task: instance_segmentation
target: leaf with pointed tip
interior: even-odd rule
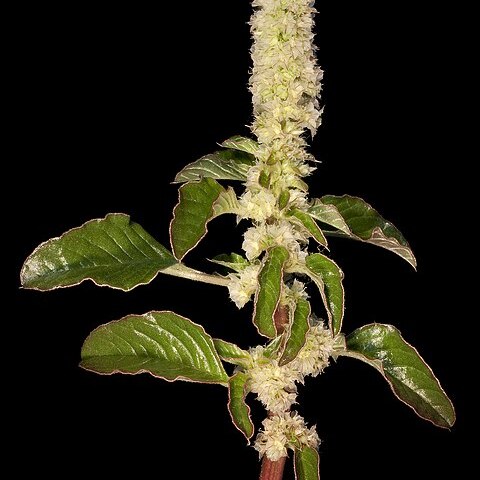
[[[179,190],[179,201],[175,207],[173,213],[173,218],[170,225],[170,237],[172,250],[176,258],[180,260],[191,250],[194,248],[207,233],[207,222],[214,216],[213,209],[214,204],[224,190],[220,184],[211,178],[205,178],[198,182],[190,182],[183,185]]]
[[[242,349],[235,344],[219,339],[215,339],[213,340],[215,348],[221,359],[227,362],[237,365],[245,365],[251,362],[251,358],[250,354],[246,351]]]
[[[298,209],[294,209],[289,212],[290,216],[295,218],[308,232],[318,243],[322,245],[327,246],[327,241],[322,231],[310,214],[309,214]]]
[[[401,257],[416,268],[416,259],[408,243],[405,238],[397,228],[391,223],[385,220],[377,211],[361,198],[347,195],[339,196],[328,195],[321,198],[323,203],[335,206],[347,224],[352,234],[348,234],[348,232],[334,232],[342,236],[346,236],[382,247],[393,252]]]
[[[343,277],[343,273],[336,263],[322,254],[317,253],[307,256],[306,261],[306,269],[305,273],[310,276],[318,288],[325,306],[329,320],[329,326],[334,336],[338,334],[341,330],[344,312],[344,291],[342,281]]]
[[[240,136],[236,135],[224,141],[221,145],[223,147],[237,150],[248,153],[252,155],[256,155],[259,148],[259,144],[254,140],[247,137]]]
[[[57,237],[42,243],[27,259],[22,268],[20,277],[23,288],[46,290],[77,285],[87,279],[100,286],[107,286],[127,291],[139,285],[149,283],[161,271],[177,263],[172,254],[152,237],[139,225],[131,221],[129,216],[124,214],[109,214],[103,219],[92,220]]]
[[[350,351],[361,355],[360,359],[370,364],[382,373],[390,385],[395,395],[402,401],[409,406],[421,417],[440,427],[447,428],[452,426],[455,422],[455,414],[454,407],[431,370],[418,353],[416,349],[406,342],[396,328],[390,325],[380,324],[369,324],[358,329],[347,336],[347,356]]]
[[[234,180],[245,181],[247,177],[247,173],[250,167],[255,164],[255,157],[249,153],[235,149],[229,149],[215,152],[202,157],[198,160],[189,164],[178,173],[175,178],[174,183],[180,183],[192,181],[197,181],[207,177],[219,180]]]
[[[314,218],[324,224],[331,226],[351,237],[352,233],[345,220],[338,210],[334,205],[325,204],[319,199],[313,199],[312,203],[307,212]]]
[[[215,263],[234,271],[239,272],[243,271],[246,267],[250,265],[250,262],[242,256],[235,253],[229,254],[222,254],[218,255],[209,261]]]
[[[84,342],[81,353],[82,361],[80,367],[101,374],[123,373],[130,374],[149,373],[154,376],[170,381],[179,379],[196,382],[224,384],[228,382],[228,377],[222,365],[211,338],[202,327],[183,317],[168,311],[156,311],[141,315],[131,315],[101,326],[94,330]]]
[[[280,299],[281,292],[283,281],[283,270],[284,264],[289,256],[288,252],[283,246],[277,246],[270,249],[266,255],[258,277],[258,287],[255,295],[254,308],[254,323],[260,334],[273,339],[277,334],[274,321],[274,315]]]
[[[284,365],[295,359],[305,343],[307,334],[310,327],[309,324],[309,319],[311,311],[310,304],[306,299],[299,298],[296,305],[293,317],[293,321],[289,327],[288,336],[285,347],[278,365]]]
[[[248,440],[253,436],[254,428],[250,415],[250,409],[245,400],[247,393],[247,388],[248,376],[242,372],[238,372],[229,379],[229,396],[228,409],[234,424],[244,435]]]
[[[301,449],[295,449],[294,458],[295,476],[296,480],[320,480],[319,465],[319,455],[317,450],[311,447],[306,446]]]

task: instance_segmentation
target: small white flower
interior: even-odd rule
[[[266,456],[272,461],[276,461],[283,457],[287,457],[287,448],[293,449],[307,446],[313,448],[318,448],[320,441],[314,427],[307,428],[303,418],[295,412],[286,412],[267,418],[262,422],[263,428],[257,436],[254,447],[259,453],[260,457]]]
[[[231,299],[236,305],[240,309],[248,302],[255,291],[258,283],[257,279],[260,267],[260,265],[250,265],[245,268],[239,273],[233,273],[229,274],[230,282],[228,286],[229,294]]]

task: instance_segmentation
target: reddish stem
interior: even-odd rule
[[[269,460],[266,456],[264,456],[262,462],[261,470],[259,480],[282,480],[283,476],[284,468],[287,457],[282,457],[277,461],[273,461]]]
[[[282,334],[289,322],[289,311],[287,306],[283,305],[278,305],[274,315],[274,321],[276,329],[278,335]]]

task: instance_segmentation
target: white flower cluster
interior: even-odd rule
[[[305,233],[298,230],[288,220],[281,220],[272,224],[265,223],[249,228],[245,233],[242,248],[245,252],[247,258],[250,260],[257,258],[261,253],[271,247],[279,245],[284,246],[290,254],[290,262],[303,263],[307,253],[302,251],[302,247],[307,241]]]
[[[284,412],[284,413],[267,418],[263,422],[263,429],[257,436],[254,447],[259,453],[262,458],[264,454],[272,461],[276,461],[283,457],[287,456],[287,448],[300,448],[306,446],[314,448],[318,448],[320,441],[314,426],[307,428],[303,418],[295,412]]]
[[[263,188],[256,191],[248,190],[240,197],[239,202],[241,214],[241,218],[249,218],[258,221],[264,221],[275,214],[277,214],[276,199],[272,192]]]
[[[318,101],[321,88],[322,71],[316,64],[313,42],[313,16],[315,12],[312,0],[253,0],[253,6],[257,8],[251,19],[251,29],[254,42],[252,48],[253,69],[250,81],[250,89],[252,93],[255,118],[252,127],[263,149],[259,154],[265,163],[269,159],[271,164],[277,161],[301,168],[304,159],[310,158],[304,148],[306,143],[301,134],[308,128],[313,136],[321,122],[321,112]],[[309,174],[310,168],[304,165],[300,175]]]
[[[240,309],[247,303],[255,292],[258,283],[257,279],[260,268],[260,265],[249,265],[239,273],[233,273],[229,274],[230,282],[228,286],[229,294],[231,299],[236,305]]]
[[[311,375],[316,376],[328,365],[330,356],[333,351],[333,339],[329,330],[320,323],[310,328],[304,345],[295,359],[285,365],[280,366],[277,360],[264,357],[264,347],[260,346],[250,350],[252,365],[247,371],[249,378],[248,387],[250,391],[256,394],[266,409],[274,414],[279,414],[289,410],[296,400],[297,392],[297,383],[303,383],[305,376]]]

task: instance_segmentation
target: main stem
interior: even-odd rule
[[[273,461],[269,460],[265,455],[263,458],[259,480],[282,480],[283,476],[284,468],[287,457],[282,457],[277,461]]]

